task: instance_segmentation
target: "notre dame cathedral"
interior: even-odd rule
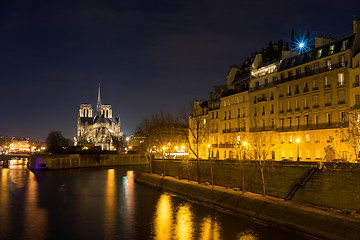
[[[81,104],[78,115],[77,128],[77,134],[74,138],[74,145],[77,146],[100,146],[102,150],[114,150],[114,142],[119,140],[122,136],[122,132],[120,132],[120,117],[113,117],[111,105],[106,104],[101,104],[100,93],[100,86],[99,84],[98,94],[98,98],[95,115],[93,117],[93,110],[91,104]]]

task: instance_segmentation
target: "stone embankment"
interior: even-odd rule
[[[139,155],[131,154],[52,154],[50,155],[36,155],[32,156],[29,160],[29,168],[32,170],[45,169],[49,170],[54,169],[63,169],[78,168],[91,167],[114,166],[139,165],[148,165],[148,160],[144,157]]]
[[[142,173],[136,180],[137,183],[143,184],[157,189],[174,193],[185,197],[228,210],[254,220],[261,221],[269,224],[275,226],[283,227],[292,231],[322,239],[360,239],[360,217],[348,215],[330,211],[326,211],[318,208],[281,199],[272,197],[264,197],[260,195],[246,192],[236,191],[222,187],[199,184],[192,181],[180,180],[170,177],[162,177],[156,174]]]

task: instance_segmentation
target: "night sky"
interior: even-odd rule
[[[271,40],[276,43],[280,38],[289,41],[292,27],[297,33],[325,33],[331,35],[350,35],[352,31],[352,21],[354,15],[360,16],[360,5],[358,1],[215,1],[123,1],[51,1],[1,1],[0,8],[0,98],[1,104],[0,135],[29,137],[33,140],[44,141],[48,133],[53,130],[60,130],[65,137],[72,139],[76,133],[77,114],[81,103],[89,103],[96,108],[98,82],[101,83],[102,103],[112,105],[114,115],[121,118],[123,132],[128,135],[133,133],[137,125],[142,119],[160,111],[169,112],[176,115],[183,109],[188,109],[193,100],[206,99],[213,86],[224,84],[230,64],[241,64],[252,52],[259,51]]]

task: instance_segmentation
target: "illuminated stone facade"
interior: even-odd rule
[[[276,58],[264,60],[263,53],[257,54],[245,62],[242,67],[231,67],[227,79],[226,85],[214,88],[210,95],[209,101],[204,101],[203,109],[207,114],[204,118],[208,119],[208,138],[205,142],[210,145],[211,158],[230,159],[239,157],[236,147],[248,136],[255,132],[272,132],[275,145],[274,152],[267,157],[277,160],[293,160],[308,161],[323,160],[325,156],[324,148],[330,145],[334,146],[337,154],[336,158],[340,158],[352,161],[355,153],[351,150],[346,142],[342,141],[339,135],[339,125],[345,126],[348,110],[354,106],[360,106],[360,84],[359,80],[360,70],[360,20],[354,20],[354,34],[350,36],[339,40],[317,37],[313,48],[300,54],[295,52],[290,48],[277,46],[279,53]]]
[[[77,130],[77,134],[74,138],[74,143],[76,147],[78,145],[83,146],[89,145],[90,146],[100,146],[102,150],[114,150],[114,141],[116,141],[122,137],[122,133],[120,131],[120,117],[113,117],[111,105],[101,104],[100,95],[100,86],[99,86],[97,107],[95,115],[93,117],[93,110],[91,104],[81,104],[79,110],[78,117]]]

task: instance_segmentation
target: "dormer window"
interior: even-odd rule
[[[342,42],[341,51],[343,51],[347,49],[348,41],[349,40],[345,40]]]
[[[334,52],[335,45],[334,44],[330,46],[329,50],[328,55],[332,55]]]
[[[319,49],[317,52],[316,59],[319,59],[320,58],[322,53],[322,49]]]

